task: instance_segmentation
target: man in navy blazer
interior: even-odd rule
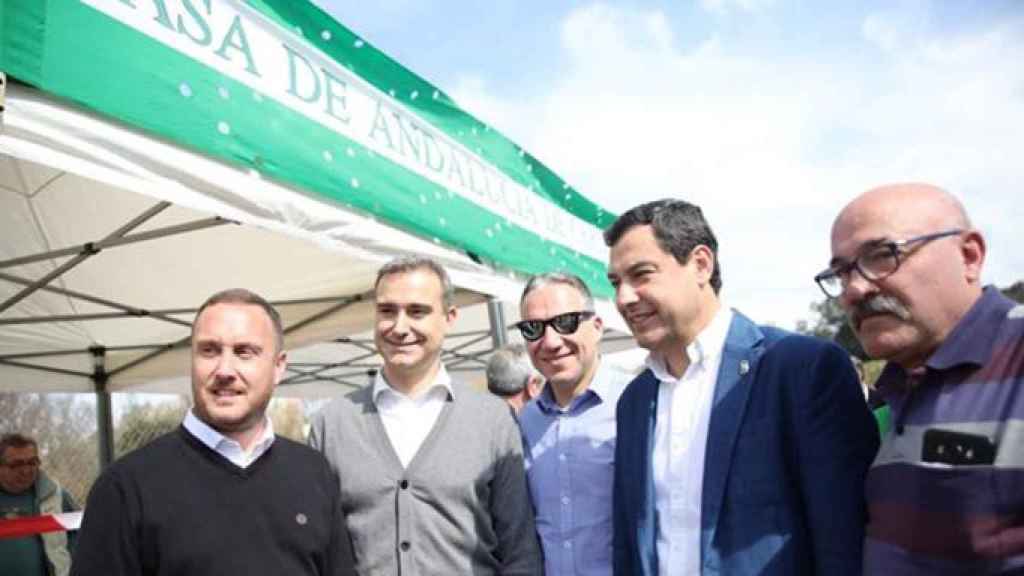
[[[834,344],[759,325],[722,305],[718,293],[722,282],[715,238],[699,207],[680,200],[665,200],[639,205],[621,216],[604,234],[611,251],[608,277],[615,288],[617,306],[639,344],[650,351],[646,370],[628,386],[617,406],[617,438],[613,502],[615,575],[619,576],[722,575],[860,575],[865,519],[864,478],[880,442],[876,425],[863,399],[858,379],[846,353]]]

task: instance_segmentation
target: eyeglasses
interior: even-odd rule
[[[557,315],[545,320],[523,320],[513,325],[521,334],[524,339],[531,342],[539,340],[543,337],[546,327],[551,326],[558,334],[568,335],[576,332],[581,322],[595,316],[595,311],[576,311]]]
[[[862,250],[853,261],[839,264],[826,269],[815,276],[814,280],[828,298],[837,298],[842,294],[844,287],[848,284],[851,272],[855,270],[868,281],[875,282],[890,276],[898,270],[903,260],[912,252],[908,247],[915,244],[920,245],[936,239],[961,234],[963,229],[953,229],[945,231],[927,234],[902,240],[876,242],[871,244]]]
[[[2,465],[8,468],[14,469],[32,467],[38,467],[41,463],[40,458],[30,458],[32,459],[17,460],[13,460],[1,463]]]

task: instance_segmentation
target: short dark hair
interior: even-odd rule
[[[550,272],[531,276],[528,280],[521,295],[520,302],[521,308],[530,292],[550,284],[565,284],[575,289],[583,296],[584,302],[585,310],[590,311],[594,311],[594,304],[592,295],[589,289],[583,280],[578,276],[574,274],[562,272]]]
[[[9,433],[0,437],[0,463],[4,462],[5,455],[7,448],[22,448],[30,446],[34,447],[38,452],[38,445],[35,439],[19,433]]]
[[[417,270],[427,270],[431,272],[439,279],[442,289],[442,300],[446,309],[450,309],[454,304],[454,288],[444,267],[432,259],[420,256],[402,256],[393,259],[386,263],[378,270],[374,286],[375,290],[385,276],[411,272]]]
[[[663,199],[638,205],[623,214],[608,228],[604,232],[604,239],[607,247],[613,247],[627,231],[636,226],[650,225],[660,248],[674,257],[680,264],[685,265],[693,249],[700,245],[708,246],[714,259],[710,283],[715,293],[719,293],[722,283],[717,240],[699,207],[686,201],[671,199]]]
[[[502,397],[510,397],[520,393],[526,386],[529,380],[536,372],[532,365],[526,350],[522,344],[510,344],[495,351],[487,363],[486,376],[488,390],[495,395]]]
[[[276,349],[279,353],[283,348],[283,324],[279,313],[269,302],[259,295],[247,289],[241,288],[234,288],[218,292],[208,298],[197,311],[195,318],[197,320],[204,310],[216,304],[242,304],[259,306],[267,315],[273,324]],[[193,325],[193,337],[194,335],[194,323]]]

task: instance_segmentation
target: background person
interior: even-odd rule
[[[237,288],[215,294],[200,307],[193,325],[191,343],[192,408],[180,428],[123,457],[105,470],[90,492],[71,572],[73,576],[150,576],[297,575],[324,576],[353,575],[350,545],[341,514],[338,485],[325,460],[309,447],[275,435],[266,408],[286,366],[281,320],[275,309],[257,294]]]
[[[524,346],[520,344],[509,344],[495,351],[487,362],[486,377],[488,390],[493,394],[503,399],[509,406],[517,417],[525,405],[539,394],[543,384],[543,378],[534,368]]]
[[[70,512],[78,509],[69,493],[41,470],[37,444],[34,439],[17,433],[10,433],[0,437],[0,518],[4,519]],[[66,576],[69,572],[75,534],[66,532],[50,532],[39,535],[16,538],[0,539],[0,574],[26,576]]]
[[[962,204],[947,192],[925,183],[890,184],[865,192],[841,210],[831,229],[831,264],[815,278],[827,295],[838,299],[866,353],[888,362],[875,386],[890,408],[892,423],[867,478],[868,524],[864,558],[865,574],[938,575],[1024,574],[1024,327],[1024,308],[1003,296],[995,287],[982,287],[981,275],[987,248],[982,234],[974,229]]]

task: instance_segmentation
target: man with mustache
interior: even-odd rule
[[[339,477],[346,520],[352,538],[358,574],[418,576],[453,575],[537,575],[543,569],[525,477],[521,437],[510,412],[503,401],[452,379],[441,362],[442,345],[457,316],[453,288],[445,269],[431,259],[405,256],[386,263],[377,273],[374,341],[385,364],[372,384],[334,400],[313,420],[309,443],[326,455]]]
[[[947,192],[925,183],[884,185],[861,194],[841,211],[832,226],[830,266],[814,278],[829,297],[838,299],[867,354],[889,361],[875,385],[892,410],[894,426],[886,435],[867,479],[868,523],[864,554],[865,574],[938,575],[1024,574],[1024,309],[980,281],[987,246],[981,233],[974,229],[961,203]]]
[[[846,353],[834,344],[759,325],[722,304],[717,240],[698,206],[675,199],[642,204],[626,212],[604,233],[610,252],[609,279],[616,290],[616,304],[639,344],[650,351],[646,370],[629,385],[618,403],[614,495],[614,572],[617,576],[734,575],[860,575],[864,523],[863,478],[878,446],[878,431],[864,401],[857,377]]]
[[[89,495],[71,567],[71,576],[145,576],[300,575],[317,576],[354,575],[351,545],[344,526],[337,482],[326,461],[307,446],[276,435],[265,410],[286,366],[281,319],[276,310],[262,297],[241,288],[213,294],[199,309],[192,327],[191,350],[193,406],[180,427],[114,462],[95,483]]]

